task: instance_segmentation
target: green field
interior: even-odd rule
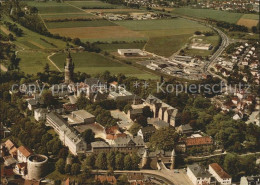
[[[158,30],[170,30],[176,29],[202,28],[206,27],[193,21],[183,19],[179,18],[174,18],[176,19],[171,19],[151,20],[135,20],[115,21],[116,24],[126,27],[132,30],[140,31],[147,30],[145,31]],[[178,31],[181,33],[181,30]]]
[[[46,22],[48,29],[65,28],[84,27],[94,27],[111,26],[115,26],[117,25],[113,23],[106,20],[93,20],[91,21],[74,21],[58,22]]]
[[[233,13],[225,11],[208,9],[202,9],[184,8],[177,8],[173,10],[173,13],[183,15],[200,18],[209,18],[214,19],[219,21],[223,21],[231,23],[235,23],[241,18],[243,14],[239,13]]]
[[[196,31],[208,31],[212,30],[196,22],[179,18],[175,19],[159,20],[148,20],[134,21],[128,20],[130,21],[116,21],[116,23],[129,29],[141,32],[149,38],[148,42],[145,48],[148,51],[162,56],[169,57],[183,47],[188,40],[194,33]]]
[[[26,1],[26,3],[30,6],[34,6],[38,9],[40,14],[55,13],[68,13],[83,12],[85,12],[81,10],[71,6],[65,3],[58,3],[54,1],[41,2],[31,1]]]
[[[94,18],[95,16],[91,14],[87,13],[63,13],[59,14],[41,14],[41,17],[44,19],[62,19],[69,18],[67,19],[82,18]]]
[[[53,70],[57,70],[47,59],[48,53],[41,51],[37,51],[37,52],[30,50],[25,50],[27,51],[22,51],[18,52],[18,57],[22,59],[21,60],[19,64],[20,70],[26,73],[27,74],[36,74],[39,72],[43,72],[43,69],[47,62],[50,66],[50,69]]]
[[[104,9],[102,8],[109,9],[122,8],[122,6],[114,5],[106,3],[99,1],[65,1],[68,3],[72,5],[76,6],[80,8],[85,7],[88,9],[94,9],[92,8],[97,9],[97,8],[100,9]]]
[[[133,76],[145,79],[157,79],[158,77],[152,74],[149,74],[134,67],[114,61],[103,56],[95,53],[85,52],[81,53],[72,53],[72,57],[75,64],[75,72],[79,71],[81,72],[85,72],[88,74],[94,74],[101,73],[107,70],[114,74],[122,73],[128,76]],[[64,63],[66,56],[64,53],[59,53],[50,58],[57,64],[59,68],[63,69]]]
[[[259,20],[259,15],[255,14],[245,14],[241,17],[245,19]]]
[[[112,52],[116,52],[118,48],[119,49],[127,49],[132,48],[139,49],[143,49],[143,48],[145,44],[144,42],[140,43],[128,43],[112,44],[113,43],[107,44],[97,44],[99,45],[96,45],[104,51]]]

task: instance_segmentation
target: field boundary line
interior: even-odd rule
[[[52,54],[47,57],[47,58],[52,64],[56,69],[58,69],[59,72],[62,72],[60,68],[52,61],[50,57],[51,57],[57,53],[52,53]]]

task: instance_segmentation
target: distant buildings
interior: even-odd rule
[[[191,49],[206,50],[211,50],[212,49],[212,45],[210,44],[196,43],[194,43],[190,45]]]

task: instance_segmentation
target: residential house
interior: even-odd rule
[[[194,185],[209,185],[211,181],[211,175],[205,168],[201,166],[196,163],[188,166],[187,167],[187,175]]]
[[[123,133],[120,131],[118,126],[114,126],[110,127],[105,130],[106,132],[106,139],[111,140],[113,140],[120,137],[124,137],[128,136],[124,133]]]
[[[222,185],[231,185],[232,179],[232,177],[223,170],[221,166],[217,163],[213,163],[209,165],[209,171],[218,182]]]
[[[20,146],[17,150],[17,156],[18,162],[22,163],[22,162],[26,163],[28,158],[29,158],[29,155],[30,157],[33,153],[31,150],[24,146]]]
[[[34,112],[34,117],[36,121],[45,121],[46,119],[46,115],[48,112],[48,110],[43,108],[38,108],[40,109],[35,109]]]
[[[14,170],[15,173],[20,175],[25,176],[27,173],[27,163],[23,163],[25,162],[21,163],[17,163]]]

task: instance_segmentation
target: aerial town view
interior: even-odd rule
[[[0,0],[0,135],[1,185],[260,185],[260,79],[259,0]]]

